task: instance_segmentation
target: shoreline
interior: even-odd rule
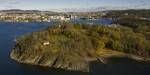
[[[110,62],[112,62],[108,59],[115,58],[124,58],[131,59],[138,62],[146,62],[144,63],[149,62],[150,62],[150,59],[138,56],[129,54],[127,54],[119,52],[120,53],[124,55],[104,55],[100,56],[100,55],[96,57],[91,58],[87,58],[87,60],[89,63],[93,61],[98,61],[100,63],[106,64]],[[19,59],[15,57],[14,58],[14,53],[11,53],[10,56],[11,59],[19,64],[23,64],[35,66],[39,66],[45,68],[49,68],[60,69],[70,71],[76,71],[85,72],[89,72],[89,69],[88,71],[76,70],[72,68],[67,67],[69,68],[67,68],[63,67],[65,68],[61,67],[57,68],[57,67],[50,66],[42,64],[32,63],[32,61],[22,61]]]

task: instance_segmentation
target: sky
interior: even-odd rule
[[[18,9],[31,10],[29,9],[38,10],[54,9],[65,8],[84,8],[99,7],[119,7],[134,8],[148,8],[149,10],[150,6],[150,0],[0,0],[0,10],[7,9]]]

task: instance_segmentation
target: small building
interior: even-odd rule
[[[51,44],[47,41],[42,44],[45,46]]]

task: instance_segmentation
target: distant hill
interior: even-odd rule
[[[126,10],[128,8],[124,7],[111,7],[105,6],[103,7],[98,7],[84,8],[67,8],[53,9],[48,9],[55,12],[97,12],[101,11],[114,10]]]
[[[105,17],[115,18],[128,17],[133,17],[131,18],[136,17],[139,18],[137,17],[144,18],[150,18],[150,14],[148,13],[150,13],[150,9],[131,9],[127,10],[109,10],[109,11]]]
[[[24,10],[16,9],[12,9],[10,10],[1,10],[0,13],[13,14],[32,14],[36,13],[34,14],[43,13],[55,13],[51,11],[47,11],[35,10]]]

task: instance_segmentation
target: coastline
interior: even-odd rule
[[[118,52],[117,56],[115,53],[117,52],[115,51],[108,50],[112,52],[112,55],[108,53],[107,55],[107,53],[103,55],[99,55],[99,56],[91,58],[87,58],[86,60],[88,60],[88,65],[90,65],[89,63],[93,61],[98,61],[100,63],[106,64],[112,61],[109,60],[112,58],[125,58],[133,60],[139,62],[150,62],[150,59],[138,56],[124,53],[120,52]],[[69,71],[78,71],[85,72],[89,72],[89,69],[90,69],[89,66],[85,67],[88,68],[87,70],[76,70],[72,68],[67,67],[69,68],[65,67],[56,67],[50,66],[47,64],[48,65],[44,64],[38,64],[33,62],[35,61],[31,60],[22,61],[16,57],[15,58],[15,54],[12,52],[11,51],[10,57],[11,59],[19,63],[20,64],[25,64],[29,65],[38,66],[49,68],[62,69]],[[113,53],[114,51],[114,55]]]

